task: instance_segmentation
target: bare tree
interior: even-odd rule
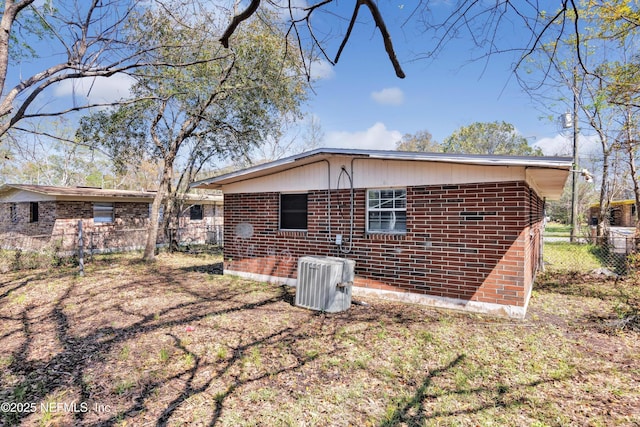
[[[619,143],[626,156],[626,160],[629,168],[630,176],[632,183],[635,202],[635,209],[637,213],[640,212],[640,177],[638,173],[637,158],[640,145],[640,138],[638,138],[638,128],[637,117],[634,117],[631,106],[627,106],[624,122],[623,130],[621,133]],[[636,229],[640,233],[640,214],[636,214]]]
[[[640,75],[635,54],[638,23],[636,11],[620,2],[588,2],[580,6],[570,20],[576,22],[574,31],[563,38],[542,44],[532,56],[527,71],[533,66],[544,72],[545,82],[526,80],[527,73],[519,74],[520,80],[533,98],[541,100],[547,109],[552,104],[574,111],[574,125],[582,125],[581,134],[590,129],[596,134],[601,147],[600,158],[602,176],[600,183],[597,236],[604,237],[609,223],[608,218],[609,204],[627,172],[620,169],[618,150],[622,150],[629,161],[627,166],[633,176],[636,168],[633,146],[636,126],[634,117],[637,113],[637,89],[640,85]],[[579,32],[577,25],[578,18],[583,22]]]
[[[137,70],[156,65],[186,66],[194,62],[190,60],[183,63],[167,64],[156,64],[149,61],[151,51],[164,49],[162,45],[150,46],[132,37],[127,27],[129,18],[134,12],[162,6],[161,0],[148,1],[138,0],[75,0],[45,1],[36,5],[33,0],[5,0],[0,25],[0,130],[0,138],[12,129],[28,130],[19,124],[30,119],[50,117],[100,106],[110,105],[114,102],[74,100],[70,104],[62,104],[59,99],[43,108],[36,101],[56,86],[66,81],[77,82],[81,79],[89,79],[88,86],[93,86],[98,78],[135,74]],[[40,67],[31,74],[23,75],[24,69],[20,67],[21,51],[31,52],[32,56],[38,57],[38,51],[46,51],[47,55],[37,59]],[[136,102],[134,98],[127,102]]]
[[[218,29],[210,23],[215,19],[211,11],[192,18],[190,9],[175,1],[171,16],[161,10],[150,10],[138,16],[130,31],[139,35],[141,45],[165,47],[152,53],[157,58],[156,63],[173,64],[195,58],[197,63],[178,67],[167,65],[141,68],[132,91],[149,100],[106,110],[96,111],[82,119],[77,138],[87,144],[93,142],[100,145],[125,165],[147,153],[161,159],[162,171],[150,214],[150,224],[144,256],[150,262],[155,256],[160,207],[166,200],[164,218],[172,217],[177,192],[185,191],[200,168],[212,158],[237,159],[269,137],[278,126],[282,117],[297,116],[301,102],[305,99],[307,86],[297,60],[300,56],[287,54],[281,34],[275,33],[261,20],[253,20],[250,26],[237,33],[234,39],[237,44],[235,49],[224,49],[212,36]]]
[[[234,167],[247,167],[276,160],[285,157],[311,150],[319,147],[324,135],[319,119],[312,114],[308,119],[304,121],[283,119],[279,128],[275,130],[272,134],[258,146],[254,147],[243,159],[238,159]]]
[[[436,21],[438,14],[432,13],[432,2],[418,1],[411,11],[405,25],[411,21],[419,24],[425,33],[432,33],[434,42],[410,60],[432,58],[446,48],[449,41],[464,36],[468,37],[483,52],[475,59],[486,58],[498,53],[517,52],[521,60],[516,61],[515,68],[519,67],[528,56],[547,40],[560,40],[568,33],[576,33],[580,27],[578,19],[578,3],[574,0],[562,0],[555,11],[547,12],[542,4],[536,1],[515,2],[507,0],[484,2],[473,0],[460,0],[451,5],[451,12],[442,19]],[[283,9],[287,17],[288,34],[294,34],[300,44],[307,40],[331,65],[338,62],[360,16],[363,5],[368,10],[381,34],[384,48],[397,76],[402,79],[405,75],[397,57],[391,34],[395,28],[389,29],[377,2],[373,0],[353,0],[353,12],[346,17],[339,14],[336,0],[320,0],[310,5],[293,2],[280,2],[276,0],[251,0],[246,8],[235,15],[230,21],[220,40],[225,47],[229,46],[231,37],[240,25],[250,17],[264,9]],[[341,42],[335,55],[329,55],[325,40],[317,35],[311,23],[312,15],[323,12],[334,16],[335,20],[350,22],[341,37]],[[498,37],[503,28],[524,30],[530,35],[523,45],[511,45],[507,39]],[[579,62],[582,63],[583,52],[577,37],[575,46]],[[629,12],[630,18],[635,16]]]

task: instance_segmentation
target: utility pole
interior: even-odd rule
[[[577,65],[575,65],[573,71],[573,82],[572,86],[573,96],[573,115],[572,119],[573,129],[573,150],[572,183],[572,194],[571,217],[571,221],[570,242],[575,242],[579,226],[578,221],[577,179],[576,172],[578,169],[578,110],[577,87]]]

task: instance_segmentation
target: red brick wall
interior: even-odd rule
[[[14,231],[12,232],[34,235],[50,233],[53,229],[55,222],[56,202],[50,201],[46,202],[38,202],[38,222],[30,222],[30,202],[8,203],[0,203],[0,233]],[[16,210],[16,217],[17,221],[13,222],[11,216],[11,206],[14,205]]]
[[[38,222],[29,222],[30,202],[22,202],[14,203],[17,213],[17,221],[13,222],[9,214],[12,203],[0,203],[0,242],[4,248],[39,249],[49,246],[55,246],[67,251],[73,250],[77,247],[78,221],[82,219],[85,236],[85,246],[98,249],[113,248],[121,248],[137,246],[144,241],[149,209],[149,203],[114,202],[114,215],[115,219],[113,223],[94,224],[93,217],[93,202],[87,201],[48,201],[38,203]]]
[[[323,255],[342,256],[333,241],[338,233],[343,235],[344,247],[352,247],[347,257],[356,260],[357,286],[509,305],[524,306],[528,293],[534,264],[527,258],[535,249],[529,232],[540,223],[542,203],[536,194],[523,182],[407,187],[407,233],[403,235],[367,234],[365,228],[365,189],[354,190],[354,216],[353,239],[350,243],[350,190],[331,190],[330,222],[327,191],[310,191],[308,198],[308,231],[278,231],[279,193],[225,194],[225,269],[281,277],[295,277],[298,257],[306,255]]]
[[[82,219],[85,236],[84,247],[98,249],[132,248],[143,246],[146,241],[149,211],[149,202],[114,202],[114,221],[110,223],[94,223],[93,201],[49,201],[39,203],[37,222],[29,222],[30,202],[0,203],[0,247],[30,249],[39,249],[47,245],[55,245],[64,250],[73,250],[77,247],[78,221]],[[189,209],[183,213],[180,220],[181,238],[187,237],[195,242],[205,241],[207,237],[207,223],[209,218],[217,214],[221,214],[221,209],[210,205],[204,205],[204,220],[193,221],[189,219]],[[17,221],[13,221],[10,214],[12,204],[15,205]],[[160,234],[158,242],[162,243],[164,239]],[[214,223],[220,223],[223,221],[215,219]]]
[[[223,222],[223,207],[220,205],[202,204],[203,214],[203,219],[199,220],[195,220],[190,219],[190,210],[188,207],[183,209],[178,222],[178,236],[181,241],[190,241],[196,243],[203,243],[211,240],[209,234],[213,232],[217,226],[221,226]],[[176,232],[174,221],[171,228],[172,232]]]
[[[529,213],[529,220],[528,227],[525,234],[526,241],[525,262],[525,292],[530,293],[535,275],[542,261],[540,257],[543,237],[544,225],[544,203],[531,188],[529,191],[529,199],[527,205],[527,210]]]

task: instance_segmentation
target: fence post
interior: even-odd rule
[[[79,266],[79,274],[80,276],[84,276],[84,261],[83,238],[83,233],[82,220],[78,220],[78,248],[79,254],[78,252]]]

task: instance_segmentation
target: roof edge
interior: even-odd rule
[[[9,192],[11,190],[28,192],[57,198],[98,199],[121,199],[125,200],[134,199],[146,199],[151,200],[156,196],[157,191],[144,191],[112,189],[104,189],[96,187],[78,186],[52,186],[29,184],[23,184],[8,183],[0,185],[0,194]],[[180,195],[180,199],[187,201],[217,201],[222,200],[222,195],[213,194],[188,193]]]
[[[466,164],[472,164],[492,166],[523,166],[549,168],[571,168],[573,159],[569,157],[545,156],[503,156],[422,152],[418,152],[387,150],[376,150],[333,148],[319,148],[273,161],[217,176],[200,180],[190,184],[190,188],[205,187],[220,181],[243,177],[250,174],[257,173],[300,161],[311,157],[339,155],[385,160],[427,161]]]

